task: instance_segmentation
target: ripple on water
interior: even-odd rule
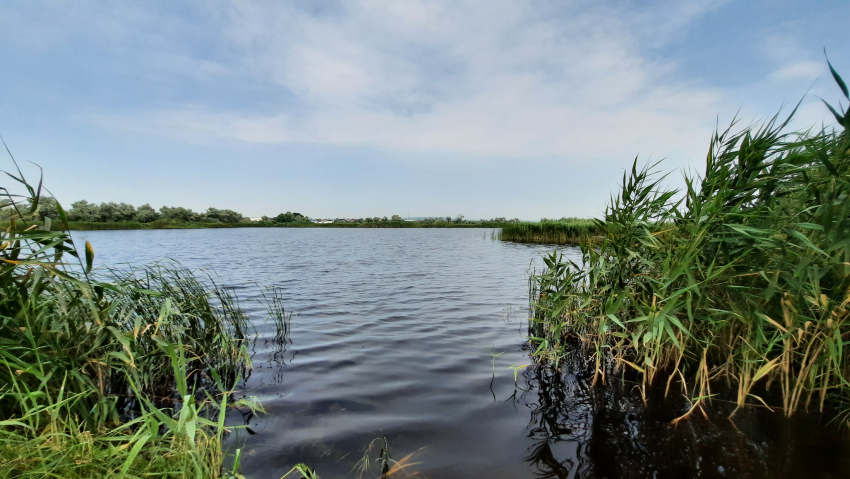
[[[802,470],[811,476],[842,455],[810,452],[819,444],[797,440],[811,431],[747,418],[748,433],[760,444],[752,454],[709,453],[737,438],[735,430],[693,426],[687,434],[669,430],[669,420],[643,412],[628,391],[591,395],[581,381],[568,373],[556,376],[526,368],[516,382],[510,366],[528,364],[528,352],[522,348],[529,267],[540,267],[539,257],[555,247],[493,242],[487,229],[230,229],[76,232],[93,243],[99,264],[144,263],[174,257],[190,268],[213,268],[244,301],[253,318],[262,318],[261,285],[279,287],[287,310],[298,313],[291,322],[290,343],[275,341],[273,324],[256,323],[259,337],[255,347],[254,370],[245,388],[261,399],[268,414],[249,419],[254,435],[237,437],[244,446],[243,472],[251,478],[278,478],[297,462],[308,462],[325,478],[346,476],[372,438],[387,437],[397,459],[421,448],[419,469],[431,478],[608,477],[782,477]],[[821,477],[845,477],[850,467],[835,467]],[[800,469],[806,456],[816,458],[821,469]],[[574,247],[560,247],[572,260],[580,261],[580,252]],[[764,464],[785,456],[783,473]],[[704,457],[702,469],[686,461],[690,455]],[[653,452],[655,443],[665,444],[664,454]],[[748,469],[740,465],[743,458],[756,464]],[[831,435],[834,444],[848,444]]]

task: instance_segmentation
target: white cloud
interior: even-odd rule
[[[807,79],[812,80],[816,78],[823,72],[824,66],[822,63],[811,61],[801,61],[787,64],[775,71],[771,76],[772,78],[780,80]]]
[[[230,65],[170,58],[163,68],[209,68],[209,74],[235,71],[257,83],[270,83],[295,97],[276,105],[272,99],[262,113],[207,102],[131,114],[132,118],[108,118],[111,125],[122,123],[196,141],[220,138],[263,143],[302,142],[341,145],[365,145],[398,151],[466,153],[519,157],[568,156],[576,160],[650,153],[660,156],[673,152],[700,151],[724,98],[721,92],[678,80],[675,64],[649,57],[644,47],[647,42],[657,46],[660,37],[670,36],[708,8],[700,2],[673,2],[670,8],[654,8],[656,14],[592,2],[523,4],[508,1],[468,2],[413,1],[400,3],[366,0],[343,3],[339,10],[316,12],[279,4],[236,2],[222,18],[221,41],[228,46]]]

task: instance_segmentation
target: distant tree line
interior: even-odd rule
[[[305,222],[310,221],[310,218],[306,216],[296,212],[291,212],[287,211],[286,213],[282,213],[275,217],[264,216],[261,218],[263,222],[280,223]]]
[[[228,209],[209,208],[204,212],[196,212],[189,208],[164,206],[157,210],[148,203],[137,207],[127,203],[105,202],[98,204],[82,200],[70,204],[71,208],[66,210],[67,219],[72,222],[96,222],[100,223],[125,222],[151,223],[162,220],[170,222],[193,223],[235,223],[252,221],[236,211]],[[518,218],[508,219],[504,217],[497,217],[492,219],[470,220],[459,214],[454,219],[450,216],[419,219],[415,221],[427,224],[464,224],[521,223]],[[288,211],[273,217],[263,215],[259,220],[265,223],[287,223],[310,222],[311,218],[300,213]],[[57,219],[59,215],[56,200],[51,197],[41,197],[37,214],[42,220],[46,218]],[[337,218],[329,221],[336,223],[369,223],[406,221],[399,215],[391,215],[391,217],[379,216],[353,219],[347,218]],[[563,218],[559,220],[542,218],[541,222],[560,222],[576,220],[573,218]],[[0,211],[0,221],[9,216],[8,211]]]
[[[169,220],[183,222],[214,223],[237,223],[247,219],[240,213],[227,209],[208,208],[205,212],[196,212],[188,208],[163,206],[158,211],[149,204],[142,205],[137,208],[127,203],[105,202],[98,204],[81,200],[71,204],[71,208],[66,211],[67,219],[74,222],[129,222],[150,223],[160,220]],[[55,199],[48,197],[42,197],[39,203],[38,215],[42,220],[47,217],[54,219],[58,218],[58,209]]]

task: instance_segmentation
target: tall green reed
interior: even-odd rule
[[[559,220],[542,220],[538,223],[516,223],[503,225],[498,235],[498,240],[528,243],[555,244],[578,244],[595,242],[602,233],[595,222],[589,219],[566,218]]]
[[[588,355],[595,382],[613,371],[626,369],[640,375],[643,391],[659,382],[668,391],[677,388],[699,403],[718,394],[720,386],[731,386],[737,404],[768,403],[773,396],[786,415],[812,408],[822,410],[828,399],[846,397],[850,391],[847,338],[850,333],[850,143],[847,131],[847,114],[832,109],[840,129],[786,132],[794,111],[783,122],[776,116],[760,124],[738,128],[736,122],[712,136],[703,175],[686,177],[683,191],[664,189],[653,165],[638,169],[636,161],[597,225],[605,238],[597,245],[582,245],[583,265],[573,264],[554,253],[545,259],[546,269],[531,279],[533,315],[530,325],[530,339],[538,345],[535,354],[543,360],[559,361],[576,348]],[[850,98],[841,76],[831,70],[844,96]]]
[[[234,387],[251,368],[248,350],[249,323],[236,298],[212,276],[204,278],[174,263],[103,273],[93,271],[95,251],[89,243],[79,250],[67,230],[67,217],[59,204],[59,220],[41,226],[35,221],[43,186],[30,184],[12,158],[17,171],[10,175],[21,192],[1,186],[0,210],[11,212],[8,227],[0,233],[0,477],[219,477],[238,474],[236,470],[223,472],[222,438],[226,433],[225,410],[235,404]],[[280,301],[269,303],[269,314],[281,316]],[[253,408],[253,402],[242,399],[237,404]]]

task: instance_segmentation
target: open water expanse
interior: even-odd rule
[[[405,477],[405,472],[431,478],[546,478],[815,477],[850,477],[847,436],[832,428],[817,426],[818,418],[786,421],[761,408],[737,413],[733,422],[720,415],[710,421],[697,414],[673,427],[669,422],[689,409],[682,401],[668,401],[663,406],[644,408],[627,382],[592,390],[588,379],[570,370],[519,368],[517,378],[510,367],[530,364],[526,335],[528,274],[554,246],[516,244],[491,240],[491,229],[398,229],[244,228],[234,229],[111,231],[74,232],[74,238],[92,242],[98,267],[149,263],[171,257],[189,268],[211,268],[239,295],[258,328],[253,371],[244,392],[260,399],[267,413],[245,418],[233,410],[230,422],[248,424],[253,435],[243,429],[228,444],[243,446],[242,471],[249,478],[277,479],[298,462],[306,462],[325,479],[358,476],[352,469],[373,439],[386,437],[396,461],[414,453],[405,463],[415,463],[392,477]],[[288,338],[277,338],[258,301],[265,287],[279,287],[287,310],[295,313]],[[580,263],[580,251],[573,247],[557,247],[567,256]],[[375,469],[363,477],[381,476]]]

